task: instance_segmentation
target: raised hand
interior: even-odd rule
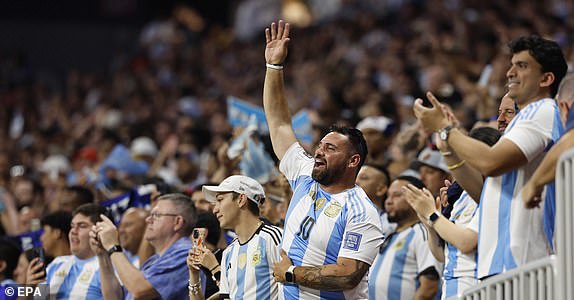
[[[109,249],[115,245],[119,244],[119,238],[118,231],[116,227],[112,221],[104,215],[102,213],[101,217],[102,221],[96,223],[96,228],[98,238],[100,242],[104,249]]]
[[[422,217],[426,220],[436,209],[436,203],[434,198],[431,192],[426,189],[419,189],[411,184],[407,184],[409,185],[403,187],[402,190],[409,205]]]
[[[427,97],[432,104],[431,108],[424,107],[422,98],[416,99],[413,109],[414,113],[417,118],[429,132],[434,132],[447,126],[451,124],[450,123],[442,107],[442,105],[431,92],[427,92]]]
[[[288,50],[288,42],[290,41],[289,34],[289,23],[280,20],[277,25],[274,21],[271,25],[271,28],[266,28],[265,31],[266,42],[265,57],[267,64],[282,64],[287,56]]]
[[[449,206],[447,193],[448,189],[452,184],[449,180],[444,180],[445,186],[441,187],[440,190],[439,195],[440,193],[440,197],[439,201],[442,206],[442,207],[446,207]]]
[[[89,241],[91,250],[98,256],[103,255],[107,255],[107,251],[103,247],[99,240],[98,235],[98,229],[96,225],[93,225],[90,232],[89,233],[90,239]]]

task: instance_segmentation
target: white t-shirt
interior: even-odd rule
[[[563,130],[556,101],[552,99],[543,99],[530,104],[520,111],[507,127],[502,138],[507,139],[513,143],[520,149],[529,162],[517,169],[496,177],[488,177],[484,184],[477,219],[472,222],[469,228],[477,232],[479,236],[478,245],[478,257],[477,276],[480,278],[501,273],[533,260],[549,255],[550,247],[544,225],[542,209],[526,209],[523,204],[520,192],[525,183],[532,175],[551,146],[558,140]],[[547,193],[545,201],[550,205],[554,202],[554,193]],[[549,219],[554,218],[550,214]]]

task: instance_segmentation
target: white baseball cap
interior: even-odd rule
[[[142,136],[133,140],[131,144],[130,151],[133,156],[143,156],[141,155],[150,156],[156,156],[158,152],[158,149],[156,144],[151,138],[143,136]]]
[[[450,173],[450,172],[444,159],[440,152],[426,147],[419,155],[417,161],[414,162],[413,165],[418,170],[422,165],[426,165],[433,168],[438,169],[446,173]]]
[[[215,186],[203,186],[202,190],[205,195],[206,200],[212,203],[216,201],[216,194],[224,192],[235,192],[240,194],[244,194],[251,200],[260,205],[262,204],[265,197],[265,193],[263,188],[260,183],[253,179],[249,177],[241,175],[232,175],[223,180],[219,185]]]

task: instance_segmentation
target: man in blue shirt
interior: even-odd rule
[[[158,198],[156,203],[146,220],[147,226],[144,237],[154,248],[155,254],[145,261],[140,270],[134,267],[124,253],[119,243],[118,230],[110,219],[102,217],[103,221],[93,226],[90,235],[91,248],[97,249],[98,261],[101,269],[102,291],[107,299],[123,299],[124,292],[114,273],[114,268],[127,293],[127,299],[141,298],[152,299],[186,299],[188,294],[187,285],[187,271],[186,259],[188,251],[192,246],[189,236],[192,232],[196,217],[195,208],[190,198],[182,194],[166,194]]]

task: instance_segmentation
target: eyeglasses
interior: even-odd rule
[[[149,217],[153,220],[155,220],[161,217],[166,216],[170,216],[175,217],[179,216],[178,214],[162,213],[154,212],[149,215]]]

